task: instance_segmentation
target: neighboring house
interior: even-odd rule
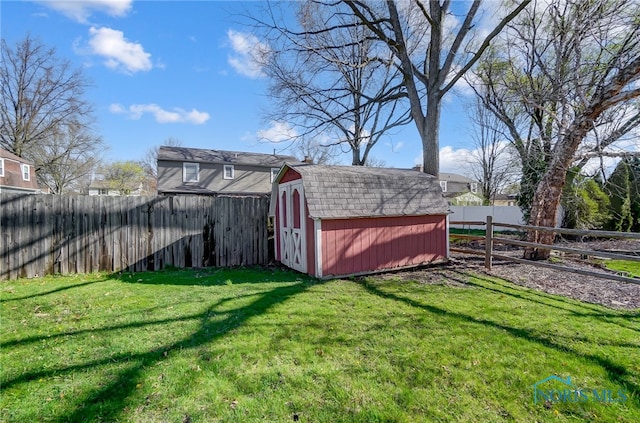
[[[36,178],[35,169],[33,163],[3,149],[0,149],[0,193],[40,193],[42,192],[38,185]]]
[[[517,201],[518,194],[496,194],[491,202],[493,206],[518,206]]]
[[[440,172],[438,178],[444,197],[448,200],[449,204],[457,206],[483,206],[484,200],[479,182],[464,176],[457,174]],[[418,165],[412,169],[422,172],[422,166]]]
[[[119,189],[113,188],[112,184],[108,181],[102,180],[95,180],[89,185],[88,190],[88,195],[93,196],[103,195],[104,196],[118,196],[123,195]],[[136,196],[140,196],[142,193],[143,187],[141,183],[135,184],[135,183],[128,187],[127,186],[128,194],[125,195]]]
[[[290,268],[321,278],[330,278],[348,275],[364,274],[443,261],[448,258],[448,224],[449,206],[442,194],[436,177],[406,169],[375,168],[358,166],[335,166],[287,163],[280,171],[273,185],[269,214],[275,217],[275,258]]]
[[[163,146],[159,148],[157,166],[158,181],[157,186],[158,194],[196,194],[219,195],[261,195],[270,193],[273,180],[284,163],[299,163],[295,157],[290,156],[243,152]]]
[[[482,205],[484,201],[482,195],[479,182],[461,175],[450,173],[439,173],[439,183],[445,197],[451,205],[459,205],[463,206],[476,205]]]

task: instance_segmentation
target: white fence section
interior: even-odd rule
[[[494,222],[517,225],[521,225],[526,224],[521,209],[517,206],[450,206],[452,213],[449,217],[450,221],[486,222],[487,216],[492,216]],[[556,228],[560,228],[563,220],[563,208],[560,206],[557,212]],[[480,226],[476,225],[465,225],[464,228],[477,229],[485,229],[484,225]],[[462,228],[463,225],[451,225],[452,228]],[[504,229],[498,226],[494,224],[498,231]]]
[[[449,221],[457,221],[482,222],[486,221],[487,216],[492,216],[494,222],[506,223],[520,225],[525,224],[522,212],[520,208],[516,206],[451,206],[450,208],[453,213],[449,217]],[[464,225],[464,228],[479,229],[484,229],[484,225],[480,226],[474,225]],[[462,225],[450,225],[454,228],[462,228]]]

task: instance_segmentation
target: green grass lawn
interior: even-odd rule
[[[640,311],[617,311],[521,288],[507,282],[460,273],[455,278],[463,285],[429,285],[376,278],[322,282],[281,270],[239,269],[54,277],[1,283],[0,384],[0,422],[293,422],[550,422],[600,421],[607,422],[640,422]],[[570,379],[574,387],[588,393],[584,402],[533,402],[533,384],[551,375]],[[564,385],[551,380],[541,388],[564,390]],[[603,401],[593,400],[593,389],[598,392]]]
[[[608,260],[603,262],[608,269],[626,273],[630,277],[640,278],[640,262],[631,261],[627,260]]]

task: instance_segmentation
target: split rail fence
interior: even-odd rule
[[[268,234],[268,197],[157,196],[153,197],[118,197],[0,194],[0,281],[51,274],[158,270],[168,267],[184,268],[217,267],[267,264],[269,259]]]
[[[596,272],[564,266],[544,261],[536,261],[500,254],[494,250],[495,244],[511,245],[521,247],[543,249],[573,254],[587,258],[591,257],[607,259],[614,259],[640,262],[640,250],[634,254],[624,254],[617,252],[581,249],[556,244],[548,245],[529,242],[498,236],[495,232],[495,227],[511,229],[521,232],[530,230],[552,232],[558,234],[592,238],[640,239],[640,233],[568,229],[543,227],[527,225],[519,225],[507,223],[493,222],[492,216],[487,216],[486,222],[478,221],[473,222],[463,221],[450,222],[450,224],[474,226],[479,225],[486,225],[485,236],[461,234],[450,234],[450,238],[484,241],[484,251],[467,248],[452,247],[449,251],[460,252],[470,254],[483,255],[485,259],[485,267],[490,270],[493,264],[493,258],[574,273],[636,284],[640,284],[640,279],[614,274]]]

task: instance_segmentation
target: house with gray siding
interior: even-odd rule
[[[484,204],[479,182],[464,176],[458,174],[441,172],[438,176],[439,183],[445,197],[451,205],[457,205],[478,206]]]
[[[438,175],[438,181],[444,196],[448,201],[450,205],[461,206],[479,206],[483,204],[484,200],[479,181],[474,180],[459,174],[440,172]],[[412,169],[422,172],[422,166],[417,165]]]
[[[181,147],[164,146],[159,148],[157,163],[157,188],[158,194],[252,195],[262,195],[271,193],[273,180],[284,163],[298,163],[297,159],[291,156],[259,153],[202,149]]]

